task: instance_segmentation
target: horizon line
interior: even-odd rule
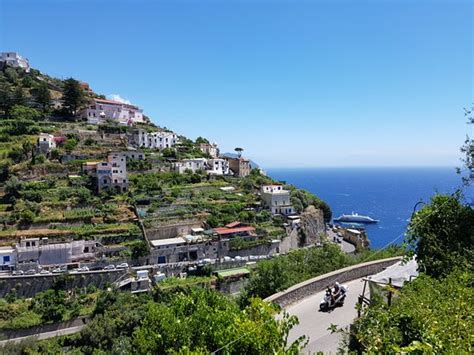
[[[329,165],[325,166],[321,165],[322,166],[274,166],[264,167],[261,165],[258,166],[264,170],[267,169],[346,169],[350,168],[361,169],[378,168],[391,169],[402,168],[415,169],[438,168],[447,168],[455,170],[462,167],[453,166],[445,165],[399,165],[395,166],[379,165],[367,165],[353,166],[351,165],[347,166],[341,165],[333,166]]]

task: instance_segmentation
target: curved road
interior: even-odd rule
[[[348,294],[343,307],[339,307],[330,312],[319,312],[319,303],[324,298],[325,290],[304,299],[286,308],[286,310],[289,314],[297,316],[299,320],[299,325],[295,326],[290,332],[288,341],[292,342],[302,335],[306,335],[309,341],[303,353],[313,353],[320,351],[327,353],[336,353],[340,339],[340,334],[332,334],[327,330],[333,323],[339,328],[349,326],[356,317],[357,313],[355,306],[358,300],[358,296],[362,293],[364,283],[361,278],[344,284],[348,285]]]

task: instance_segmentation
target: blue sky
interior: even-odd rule
[[[361,1],[201,1],[144,1],[0,0],[0,50],[17,51],[28,57],[32,66],[54,76],[76,78],[89,82],[93,89],[104,94],[118,94],[138,105],[159,125],[168,127],[191,138],[201,135],[219,143],[223,151],[231,151],[236,146],[244,147],[246,154],[265,167],[374,166],[458,165],[459,147],[468,132],[461,109],[473,103],[473,10],[471,1]]]

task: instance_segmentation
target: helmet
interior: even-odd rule
[[[337,282],[335,282],[335,286],[338,287],[340,287],[340,284]]]

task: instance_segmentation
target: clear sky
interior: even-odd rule
[[[373,0],[333,1],[197,0],[144,1],[0,0],[0,50],[18,51],[29,59],[32,66],[48,74],[65,78],[70,76],[88,82],[95,91],[108,95],[117,94],[142,107],[154,122],[192,138],[202,135],[220,144],[224,153],[239,145],[245,149],[244,153],[265,167],[458,165],[459,149],[468,131],[462,109],[473,102],[473,2],[458,0],[436,1]]]

